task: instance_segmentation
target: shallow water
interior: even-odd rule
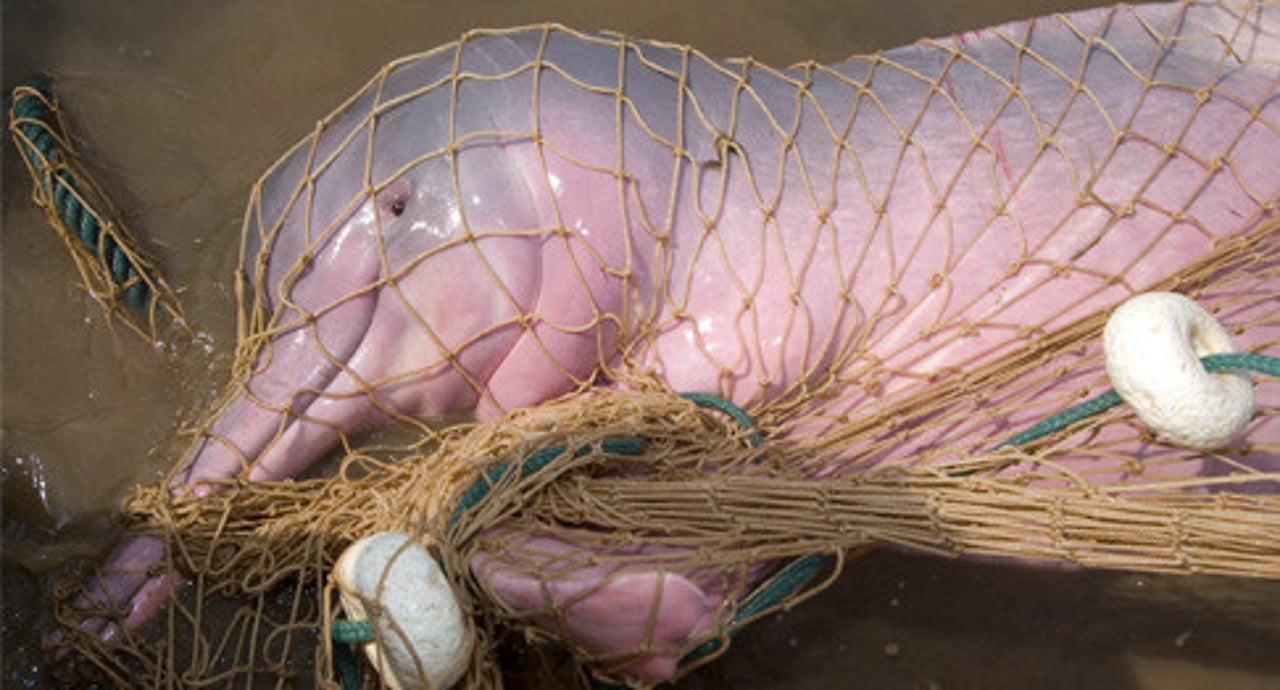
[[[34,70],[51,72],[80,150],[177,289],[203,340],[165,357],[120,328],[113,331],[79,288],[62,245],[28,201],[30,185],[11,146],[5,143],[3,191],[3,474],[5,686],[39,679],[29,644],[43,614],[47,572],[109,547],[110,514],[132,485],[157,478],[173,462],[176,430],[214,397],[226,374],[235,332],[231,271],[236,259],[241,214],[249,187],[267,165],[388,60],[454,39],[464,29],[548,20],[688,43],[716,57],[749,54],[778,65],[812,57],[824,61],[991,23],[1094,4],[1046,0],[1007,2],[744,0],[734,3],[660,0],[616,5],[549,0],[501,2],[239,2],[4,3],[4,90]],[[1258,688],[1280,685],[1280,583],[1108,573],[1069,573],[961,563],[884,552],[852,564],[837,587],[778,620],[767,620],[741,635],[727,659],[686,681],[690,688],[830,687],[899,688],[965,687]]]

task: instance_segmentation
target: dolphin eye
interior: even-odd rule
[[[394,217],[400,217],[405,211],[407,207],[407,195],[399,195],[389,200],[387,205],[387,209]]]
[[[379,192],[377,201],[381,213],[397,218],[402,216],[406,211],[411,198],[412,191],[410,185],[398,180]]]

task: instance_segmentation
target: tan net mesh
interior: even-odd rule
[[[881,542],[953,555],[979,554],[1127,569],[1269,577],[1280,574],[1280,384],[1258,378],[1256,418],[1230,447],[1202,454],[1163,444],[1123,406],[1024,446],[994,448],[1020,430],[1108,389],[1099,336],[1110,308],[1140,290],[1163,289],[1191,295],[1225,324],[1240,350],[1280,356],[1280,175],[1280,6],[1226,3],[1113,9],[1026,22],[823,66],[774,70],[750,61],[716,62],[689,48],[543,26],[469,33],[458,43],[390,64],[259,181],[246,218],[241,350],[232,383],[169,482],[139,490],[127,505],[139,531],[165,538],[170,568],[195,583],[162,612],[160,629],[127,630],[110,646],[79,629],[72,591],[59,609],[75,653],[118,682],[223,687],[232,679],[284,684],[300,678],[334,686],[336,646],[324,633],[339,614],[328,570],[351,541],[383,530],[410,533],[438,553],[477,637],[468,685],[501,684],[492,646],[510,630],[566,644],[585,668],[602,677],[648,683],[711,659],[740,625],[822,588],[853,554]],[[685,391],[713,392],[745,409],[754,428],[678,396]],[[278,482],[326,453],[336,443],[342,463],[333,476]],[[418,419],[474,409],[482,421],[441,427]],[[700,619],[676,626],[682,596],[703,606]],[[637,631],[627,644],[605,641],[608,623]],[[595,612],[627,587],[634,605]]]
[[[153,344],[177,336],[192,337],[175,294],[126,229],[76,153],[47,78],[38,77],[12,91],[8,129],[33,182],[33,198],[68,249],[87,293],[109,314],[108,324],[121,323]]]

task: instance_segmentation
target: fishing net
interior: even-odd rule
[[[33,198],[68,249],[86,291],[109,315],[108,324],[121,323],[153,344],[170,337],[192,335],[175,294],[125,228],[102,190],[93,180],[70,140],[61,112],[53,96],[49,77],[39,76],[16,88],[12,95],[8,130],[33,181]]]
[[[277,163],[255,187],[245,224],[240,350],[232,382],[168,482],[138,490],[126,505],[136,532],[164,539],[167,557],[148,572],[178,572],[190,582],[149,627],[118,629],[110,645],[80,627],[87,614],[78,587],[63,592],[58,612],[71,656],[122,686],[377,685],[384,681],[352,653],[370,640],[385,650],[401,636],[395,611],[368,600],[365,625],[342,606],[331,573],[341,552],[360,537],[395,530],[432,549],[458,598],[471,647],[467,686],[502,685],[495,645],[511,635],[569,650],[569,677],[647,684],[713,660],[743,625],[822,590],[851,559],[874,545],[1122,569],[1271,578],[1280,574],[1280,390],[1274,377],[1255,377],[1256,414],[1227,447],[1199,452],[1165,443],[1123,404],[1025,436],[1019,433],[1108,391],[1100,334],[1111,308],[1138,292],[1161,289],[1191,296],[1225,325],[1241,352],[1280,356],[1280,175],[1280,5],[1223,3],[1118,8],[1020,23],[823,66],[809,63],[778,71],[748,60],[716,62],[690,48],[545,26],[468,33],[457,43],[391,63]],[[333,449],[331,470],[288,482],[289,458]],[[474,407],[480,420],[439,425],[420,420]]]

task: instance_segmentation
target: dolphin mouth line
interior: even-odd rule
[[[365,312],[358,338],[345,356],[331,351],[314,331],[310,335],[317,355],[323,363],[308,378],[304,385],[295,387],[284,410],[280,412],[283,417],[274,434],[260,443],[251,457],[260,458],[273,439],[281,437],[298,423],[310,421],[305,415],[343,373],[349,373],[358,380],[359,376],[345,365],[366,346],[382,296],[382,290],[377,290],[366,295],[370,303]],[[372,390],[361,390],[357,395],[368,395]]]
[[[336,316],[331,311],[309,319],[300,317],[297,307],[290,307],[296,324],[280,335],[298,334],[306,343],[302,352],[296,352],[297,345],[272,350],[271,358],[307,357],[315,360],[305,376],[286,381],[280,388],[290,392],[281,402],[272,402],[263,395],[254,393],[247,384],[259,375],[252,373],[245,379],[234,374],[228,386],[244,385],[215,416],[201,424],[200,437],[187,452],[184,467],[170,483],[175,492],[180,492],[194,481],[227,479],[253,470],[270,450],[273,442],[283,437],[300,422],[310,421],[306,414],[347,368],[342,364],[366,346],[380,297],[377,290],[365,297],[370,303],[360,308],[353,299],[347,303],[360,309],[359,327],[348,329],[347,333],[358,332],[358,336],[342,342],[339,348],[325,347],[316,329],[321,320]],[[209,454],[228,450],[242,460],[239,469],[192,478]],[[215,425],[238,406],[245,408],[232,423],[256,426],[247,437],[237,442],[227,438],[230,429],[216,429]],[[281,340],[279,336],[270,339],[264,347],[276,348]],[[276,362],[268,361],[265,368],[275,366]]]

